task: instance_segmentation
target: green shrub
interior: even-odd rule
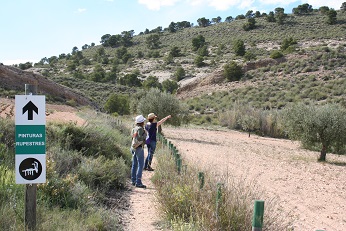
[[[192,46],[194,51],[198,50],[199,48],[204,46],[206,44],[205,37],[201,35],[198,35],[198,36],[192,39]]]
[[[275,59],[277,59],[283,57],[283,55],[280,51],[276,50],[275,50],[271,52],[270,57],[270,58]]]
[[[196,56],[194,60],[194,64],[198,67],[203,67],[205,65],[204,60],[205,59],[201,56],[200,55]]]
[[[6,230],[18,230],[23,228],[23,218],[21,217],[24,212],[25,206],[24,202],[25,194],[25,186],[21,185],[15,183],[15,175],[14,166],[8,167],[3,165],[4,162],[0,162],[0,219],[1,229]],[[6,154],[5,153],[4,157],[14,159],[12,153],[11,157]],[[8,162],[6,159],[3,161]]]
[[[39,197],[43,204],[50,207],[56,207],[74,209],[81,208],[85,208],[87,201],[88,203],[88,198],[91,194],[90,190],[86,187],[83,183],[79,182],[76,175],[68,175],[64,178],[60,176],[53,172],[49,172],[48,180],[46,184],[40,184],[38,187],[39,193]]]
[[[52,167],[52,171],[56,172],[59,176],[64,177],[69,174],[75,174],[78,166],[81,162],[83,157],[81,153],[75,150],[70,150],[64,149],[57,145],[53,146],[52,146],[47,149],[47,166],[53,165]]]
[[[49,125],[47,128],[47,139],[54,140],[58,140],[61,147],[78,151],[82,153],[86,156],[92,156],[96,157],[102,155],[112,159],[116,157],[120,157],[125,155],[121,149],[117,144],[115,140],[112,140],[112,137],[103,134],[103,133],[92,127],[79,127],[74,124],[70,123],[68,124],[56,124],[51,127]]]
[[[341,150],[344,146],[344,142],[346,138],[346,112],[344,108],[339,105],[333,104],[328,104],[320,106],[312,105],[307,105],[300,103],[298,104],[293,104],[286,108],[285,109],[284,118],[285,124],[288,134],[291,139],[296,139],[302,142],[305,147],[310,148],[319,147],[321,153],[319,159],[321,161],[325,161],[327,152],[330,152],[332,149],[337,150]]]
[[[205,45],[201,47],[197,50],[197,54],[202,57],[205,57],[209,55],[208,51],[208,47]]]
[[[291,37],[289,38],[285,38],[282,42],[280,48],[283,51],[287,50],[289,47],[293,47],[292,46],[297,44],[297,41]]]
[[[104,156],[100,156],[95,159],[88,159],[84,158],[82,162],[78,171],[79,176],[82,181],[89,186],[95,189],[98,189],[104,191],[108,191],[112,189],[124,188],[126,181],[127,177],[129,173],[127,170],[129,169],[124,160],[120,158],[112,160],[107,160]]]
[[[138,104],[138,112],[145,116],[152,112],[156,114],[159,118],[163,118],[168,115],[170,115],[173,117],[170,119],[165,122],[174,125],[178,125],[182,123],[187,114],[187,110],[179,101],[176,97],[170,94],[165,93],[161,92],[157,89],[151,89],[145,96],[141,98]]]
[[[254,132],[259,129],[260,125],[259,123],[259,119],[258,115],[255,115],[251,113],[249,113],[241,116],[238,122],[243,130],[247,132],[248,132],[250,138],[251,131],[252,132]]]
[[[229,81],[237,81],[241,79],[241,78],[244,74],[241,66],[236,63],[237,62],[232,61],[228,64],[224,65],[223,70],[223,76]]]
[[[12,200],[13,201],[5,201],[7,202],[1,204],[0,209],[0,219],[1,229],[4,230],[25,230],[23,219],[24,209],[24,204],[23,202],[24,194],[23,192],[22,198],[15,196],[16,201]],[[21,201],[22,203],[20,204]]]
[[[183,79],[184,79],[186,74],[184,68],[180,67],[179,66],[174,74],[175,80],[178,82]]]
[[[116,112],[121,115],[125,115],[130,113],[129,99],[128,95],[120,94],[114,94],[110,95],[106,102],[104,106],[104,108],[108,113],[112,113]]]
[[[12,149],[14,149],[15,139],[15,125],[13,120],[0,118],[0,126],[1,130],[0,137],[0,143],[4,144],[7,148]]]
[[[178,57],[181,56],[181,49],[179,47],[175,46],[173,47],[172,47],[169,53],[171,55],[174,57]]]
[[[178,88],[179,87],[177,82],[176,81],[172,81],[168,79],[167,79],[162,82],[162,87],[163,91],[167,93],[174,94]]]
[[[245,45],[243,40],[237,39],[239,40],[235,40],[233,43],[233,49],[236,55],[241,56],[243,56],[245,53]]]
[[[250,51],[246,51],[244,55],[244,59],[248,61],[253,60],[257,59],[256,58],[256,56],[254,52]]]

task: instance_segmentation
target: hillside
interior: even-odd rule
[[[38,74],[28,71],[23,71],[17,68],[3,65],[0,65],[0,72],[1,88],[8,90],[13,90],[9,92],[20,94],[24,94],[25,88],[25,84],[38,85],[38,94],[43,94],[48,96],[48,100],[51,100],[55,102],[59,101],[65,104],[69,102],[74,105],[84,106],[88,106],[97,107],[91,100],[79,92],[57,83]],[[10,96],[12,97],[14,95],[3,95],[7,97]]]
[[[159,46],[153,50],[148,48],[147,39],[152,33],[133,36],[131,46],[114,48],[101,46],[91,46],[86,49],[74,50],[73,54],[60,54],[49,58],[43,63],[37,63],[27,72],[35,72],[34,76],[42,75],[55,82],[68,87],[88,97],[101,108],[111,93],[133,93],[142,87],[133,86],[133,81],[127,82],[123,81],[132,73],[143,83],[149,76],[156,77],[161,84],[164,80],[176,81],[175,74],[178,68],[184,68],[185,74],[178,82],[179,87],[177,96],[183,99],[190,99],[214,92],[221,91],[220,95],[213,95],[213,101],[220,100],[226,95],[234,102],[240,102],[262,108],[283,108],[287,103],[308,100],[312,100],[318,103],[327,101],[345,104],[345,98],[346,48],[345,31],[346,13],[338,11],[336,24],[330,25],[326,23],[326,16],[317,11],[308,14],[299,16],[288,14],[282,25],[267,21],[264,17],[256,18],[256,27],[252,30],[246,31],[242,28],[248,19],[234,20],[230,22],[223,22],[204,27],[197,26],[180,30],[174,33],[163,31],[159,33]],[[223,75],[223,66],[233,60],[243,68],[244,76],[238,81],[227,81]],[[201,34],[205,38],[208,54],[203,56],[203,65],[199,67],[195,64],[196,57],[200,55],[192,46],[192,40]],[[233,49],[233,43],[237,40],[243,40],[248,56],[238,56]],[[297,42],[286,50],[280,50],[283,40],[290,38]],[[285,57],[278,59],[270,58],[272,51],[281,51]],[[179,50],[178,55],[169,60],[169,55],[174,47]],[[18,89],[16,85],[11,86],[7,84],[6,89]],[[221,109],[214,105],[207,105],[216,109]],[[192,101],[186,101],[190,106]]]

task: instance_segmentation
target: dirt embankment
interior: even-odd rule
[[[56,83],[53,81],[41,75],[32,72],[24,71],[14,67],[4,65],[0,65],[0,76],[1,86],[7,89],[22,90],[24,95],[25,84],[38,85],[38,94],[43,94],[62,99],[66,101],[73,100],[77,104],[83,106],[87,106],[98,107],[91,100],[67,87]]]
[[[75,108],[70,106],[64,105],[46,104],[46,121],[49,122],[60,122],[73,123],[79,126],[83,126],[86,122],[86,121],[77,115],[78,111],[79,110]],[[5,118],[14,119],[15,117],[15,99],[0,98],[0,118]]]

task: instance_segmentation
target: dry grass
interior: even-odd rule
[[[290,223],[286,216],[282,216],[282,213],[275,198],[265,198],[265,194],[253,180],[249,181],[241,178],[237,179],[227,172],[220,176],[214,177],[214,175],[208,172],[204,172],[204,183],[202,188],[198,167],[185,166],[179,174],[177,171],[176,158],[172,155],[168,154],[167,149],[162,151],[158,154],[158,167],[155,172],[153,180],[157,187],[157,198],[160,203],[160,209],[170,223],[173,230],[250,230],[252,226],[253,206],[254,201],[259,198],[266,200],[266,215],[264,221],[266,225],[264,230],[289,230]]]

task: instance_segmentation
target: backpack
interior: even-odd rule
[[[133,148],[135,149],[142,145],[145,139],[146,138],[143,138],[147,136],[145,131],[142,127],[138,126],[134,127],[136,128],[133,128],[131,133],[132,139],[131,148]]]

